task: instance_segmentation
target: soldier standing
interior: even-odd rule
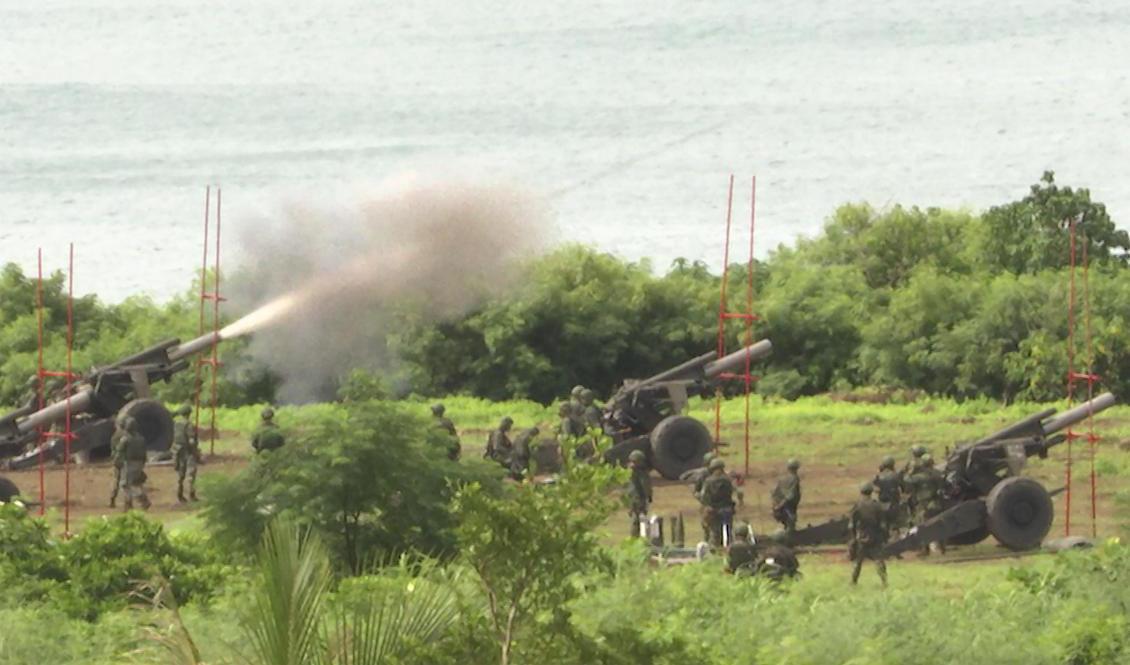
[[[494,460],[506,468],[510,468],[513,445],[508,434],[513,424],[513,419],[509,416],[505,416],[501,420],[498,428],[489,435],[484,458]]]
[[[601,429],[602,425],[602,417],[601,410],[595,405],[595,393],[591,390],[587,388],[582,390],[580,397],[580,402],[583,408],[582,413],[582,421],[586,430],[592,428]]]
[[[633,450],[628,457],[628,461],[631,472],[630,482],[627,494],[629,502],[630,528],[630,537],[639,537],[641,520],[646,520],[653,497],[652,488],[649,473],[646,464],[646,456],[642,450]]]
[[[124,473],[122,479],[122,488],[125,494],[125,511],[133,508],[134,499],[138,501],[142,509],[147,510],[151,505],[145,491],[144,486],[146,480],[145,467],[147,455],[147,448],[146,441],[139,431],[137,421],[131,417],[125,417],[122,422],[124,433],[119,439],[120,454],[124,459]]]
[[[850,554],[853,561],[852,584],[857,584],[864,560],[874,560],[883,587],[887,587],[887,573],[883,550],[889,534],[886,513],[881,504],[872,498],[873,484],[865,483],[860,488],[861,496],[850,512],[850,526],[852,537],[849,547]]]
[[[266,450],[274,450],[282,447],[285,443],[285,439],[278,426],[273,420],[274,412],[272,408],[268,407],[261,412],[261,422],[259,426],[252,435],[251,444],[256,453],[260,453]]]
[[[178,417],[174,424],[174,434],[172,450],[177,477],[177,498],[180,503],[185,503],[184,487],[186,476],[188,480],[190,500],[196,501],[195,482],[197,474],[197,466],[202,460],[199,445],[198,431],[194,424],[190,422],[191,407],[184,405],[175,412]]]
[[[727,555],[726,572],[741,577],[746,577],[754,574],[758,553],[748,525],[742,524],[734,528],[734,542],[730,545]]]
[[[945,479],[942,473],[935,469],[932,457],[928,454],[923,454],[921,461],[919,471],[911,477],[911,483],[914,489],[914,495],[916,512],[915,517],[915,524],[921,524],[942,512],[945,487]],[[921,551],[924,556],[929,554],[929,543],[924,543]],[[945,553],[945,540],[937,542],[940,552]]]
[[[901,521],[900,517],[901,511],[902,482],[898,474],[895,470],[895,460],[893,456],[885,456],[881,462],[878,473],[872,482],[878,493],[877,499],[884,509],[887,517],[888,528],[896,528]]]
[[[784,526],[786,533],[791,534],[795,529],[798,508],[801,498],[801,486],[798,471],[800,464],[795,458],[787,461],[787,473],[779,479],[771,494],[773,518]]]
[[[703,527],[709,535],[708,542],[715,547],[721,547],[723,542],[723,533],[730,526],[735,507],[734,494],[735,489],[731,479],[725,472],[725,464],[723,460],[717,457],[710,462],[708,469],[710,473],[708,477],[704,482],[700,497],[700,501],[704,507]]]
[[[535,426],[522,431],[513,439],[513,450],[510,463],[510,472],[513,479],[521,481],[525,476],[530,463],[532,443],[541,431]]]
[[[111,438],[111,461],[114,471],[114,475],[113,486],[109,504],[110,509],[116,507],[116,502],[122,483],[122,474],[125,463],[125,448],[124,443],[125,431],[122,422],[115,422],[115,431]]]
[[[456,428],[452,420],[444,415],[445,411],[445,407],[442,403],[438,403],[430,407],[435,421],[435,426],[449,435],[451,440],[448,447],[448,458],[454,461],[459,459],[461,455],[461,443],[458,436]]]

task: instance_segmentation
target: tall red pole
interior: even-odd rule
[[[217,186],[217,197],[215,264],[213,300],[213,324],[214,332],[211,351],[211,416],[210,455],[214,455],[214,448],[216,437],[217,378],[219,365],[218,356],[218,348],[220,320],[220,279],[221,219],[221,189]]]
[[[723,265],[721,284],[719,312],[719,327],[717,345],[717,358],[724,357],[725,347],[725,329],[727,302],[727,288],[730,242],[732,219],[732,207],[734,183],[734,176],[732,173],[729,179],[726,215],[726,226]],[[720,443],[721,410],[722,400],[721,390],[716,392],[715,409],[715,449]]]
[[[756,198],[756,176],[751,177],[751,206],[749,244],[749,255],[747,269],[747,290],[746,327],[745,344],[747,348],[744,377],[745,385],[744,457],[744,476],[749,477],[750,418],[751,378],[751,356],[748,349],[753,343],[753,299],[754,277],[754,241]]]
[[[1097,377],[1094,372],[1094,360],[1089,293],[1089,266],[1088,251],[1089,241],[1084,230],[1082,255],[1083,265],[1084,313],[1087,356],[1087,371],[1088,401],[1093,399],[1094,383]],[[1088,412],[1088,443],[1090,464],[1091,502],[1091,524],[1092,538],[1097,538],[1097,479],[1095,465],[1098,438],[1094,432],[1094,413]]]
[[[1075,221],[1070,219],[1068,223],[1069,235],[1069,291],[1068,314],[1067,363],[1067,398],[1069,408],[1074,401],[1074,369],[1073,365],[1074,353],[1074,341],[1075,272],[1076,259],[1075,238]],[[1065,536],[1069,536],[1071,532],[1072,464],[1072,449],[1075,436],[1073,428],[1069,428],[1066,434],[1067,452],[1065,471]]]
[[[200,298],[198,336],[203,336],[204,330],[205,305],[207,294],[206,289],[209,242],[210,185],[206,189],[206,195],[204,215],[204,233],[202,266],[200,276]],[[203,363],[197,359],[196,366],[196,372],[194,388],[194,421],[195,431],[199,432],[200,412],[200,398],[203,383],[202,368]]]
[[[71,405],[70,398],[73,379],[72,371],[73,329],[73,282],[74,260],[74,245],[70,242],[68,261],[68,290],[67,313],[66,389],[64,394],[67,395],[65,417],[64,444],[64,465],[65,481],[64,504],[64,535],[69,538],[71,532],[69,526],[70,474],[71,448],[72,436]]]
[[[43,294],[42,249],[39,247],[37,254],[37,320],[38,324],[37,397],[38,407],[41,411],[45,407],[44,400],[43,327]],[[43,517],[45,510],[45,462],[43,450],[43,430],[41,425],[37,430],[38,465],[39,479],[39,507],[38,514]]]

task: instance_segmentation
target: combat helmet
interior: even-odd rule
[[[504,430],[509,429],[513,424],[513,419],[509,416],[505,416],[501,419],[499,429]]]
[[[579,399],[582,393],[585,389],[583,385],[578,384],[573,387],[570,392],[570,396],[576,399]]]
[[[927,448],[923,445],[919,444],[912,447],[911,452],[914,457],[921,457],[927,454]]]
[[[595,393],[591,389],[585,388],[580,392],[579,399],[581,403],[587,405],[592,404],[595,399]]]
[[[928,454],[924,454],[921,458],[921,464],[925,466],[933,466],[934,462],[932,455]]]
[[[715,458],[711,460],[708,466],[709,471],[721,470],[725,470],[725,464],[724,460],[719,457],[715,457]]]
[[[788,470],[796,470],[800,468],[800,461],[794,458],[792,458],[787,461],[787,466],[786,464]]]
[[[895,465],[895,458],[890,455],[886,455],[882,460],[880,465],[880,469],[893,469]]]
[[[267,407],[262,410],[261,415],[261,420],[268,420],[272,419],[274,415],[274,411],[271,407]]]
[[[432,404],[431,409],[433,415],[438,416],[443,416],[445,410],[445,406],[441,403],[437,403],[433,405]]]
[[[749,525],[744,523],[737,525],[734,529],[734,536],[737,538],[747,538],[750,534],[750,529]]]
[[[860,493],[864,495],[871,495],[873,491],[873,486],[871,482],[865,482],[860,485]]]
[[[636,463],[642,463],[646,461],[646,456],[644,452],[640,450],[633,450],[628,456],[628,461]]]
[[[709,465],[717,456],[713,451],[709,451],[703,455],[703,465],[708,467]]]

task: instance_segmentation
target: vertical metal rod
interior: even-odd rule
[[[209,243],[210,186],[207,185],[204,214],[204,232],[202,265],[201,272],[198,337],[204,336],[204,324],[206,296],[207,268],[208,263]],[[203,382],[203,366],[202,359],[197,359],[196,364],[194,391],[194,431],[198,433],[200,421],[200,399]]]
[[[72,432],[71,407],[70,397],[73,378],[72,373],[72,356],[74,332],[73,327],[73,282],[74,260],[74,247],[73,242],[69,244],[68,267],[67,335],[66,372],[66,388],[64,394],[68,396],[66,400],[64,440],[64,469],[65,479],[64,502],[64,534],[65,538],[70,538],[69,517],[71,447]]]
[[[1075,222],[1072,218],[1068,221],[1069,237],[1069,291],[1068,314],[1067,359],[1067,398],[1069,408],[1074,402],[1074,338],[1075,277],[1076,254],[1075,243]],[[1072,474],[1073,443],[1075,436],[1073,428],[1069,428],[1066,435],[1067,439],[1065,477],[1065,536],[1069,536],[1071,532]]]
[[[217,380],[219,364],[218,357],[218,346],[220,322],[219,308],[220,304],[220,279],[221,219],[221,201],[222,191],[217,185],[217,204],[215,246],[215,267],[213,301],[213,323],[214,333],[211,351],[211,425],[209,454],[213,456],[216,437]]]
[[[38,325],[37,396],[38,406],[41,411],[44,407],[44,375],[43,352],[43,290],[42,251],[40,247],[37,252],[37,321]],[[43,517],[45,510],[45,463],[43,450],[44,434],[42,426],[38,426],[36,439],[38,452],[39,492],[39,507],[38,514]]]
[[[717,358],[725,357],[725,330],[727,302],[727,288],[730,240],[732,220],[732,207],[734,183],[734,175],[730,174],[727,199],[725,240],[722,276],[720,291],[719,318],[719,327],[717,349]],[[720,389],[716,391],[715,408],[715,450],[717,450],[720,440],[722,393]]]
[[[1088,252],[1089,240],[1084,229],[1082,237],[1083,243],[1082,255],[1083,267],[1083,289],[1086,344],[1088,401],[1092,400],[1094,396],[1094,383],[1096,379],[1094,372],[1094,360],[1089,293],[1089,265]],[[1091,526],[1092,538],[1097,538],[1097,479],[1095,467],[1095,461],[1097,450],[1097,439],[1094,433],[1094,413],[1089,411],[1087,422],[1090,469],[1091,497]]]
[[[753,342],[753,300],[754,278],[754,243],[756,200],[756,176],[751,176],[751,206],[749,240],[749,252],[747,270],[747,285],[746,330],[745,345],[747,349],[744,375],[745,385],[744,451],[744,477],[749,478],[750,414],[751,385],[752,381],[751,370],[751,356],[748,350]]]

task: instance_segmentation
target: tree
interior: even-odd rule
[[[286,444],[280,449],[259,454],[247,469],[231,477],[216,477],[208,484],[203,515],[212,532],[222,541],[246,552],[251,550],[272,518],[279,516],[301,526],[314,529],[328,545],[336,563],[354,575],[370,560],[413,549],[440,556],[453,550],[454,541],[448,503],[456,487],[473,480],[489,488],[497,486],[497,470],[479,460],[448,461],[446,436],[407,405],[375,401],[306,410],[304,418],[286,428]]]
[[[608,561],[595,532],[620,502],[609,490],[624,481],[624,471],[601,465],[572,464],[553,484],[544,485],[530,482],[509,486],[502,496],[493,495],[474,483],[459,490],[452,505],[459,520],[457,534],[462,560],[474,571],[487,601],[487,611],[491,631],[498,646],[501,665],[507,665],[523,646],[521,638],[526,637],[531,644],[536,641],[532,624],[543,622],[567,623],[566,604],[580,593],[575,581],[579,575],[603,568]],[[564,451],[567,459],[572,451]]]

